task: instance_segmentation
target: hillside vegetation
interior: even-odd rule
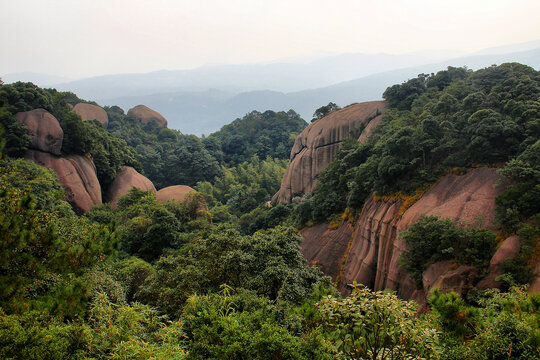
[[[540,74],[520,64],[506,64],[473,72],[456,67],[431,75],[422,75],[403,84],[388,88],[384,95],[391,106],[380,125],[364,145],[349,140],[323,173],[313,195],[295,199],[294,203],[269,207],[264,204],[279,187],[293,136],[306,125],[295,112],[253,112],[223,128],[220,132],[201,139],[149,122],[144,125],[117,107],[106,107],[110,123],[107,131],[99,122],[83,121],[67,105],[82,101],[73,94],[39,88],[26,82],[0,86],[0,227],[0,357],[7,359],[466,359],[540,359],[540,293],[529,294],[518,284],[526,284],[538,240]],[[449,172],[460,172],[478,165],[498,166],[509,183],[497,201],[500,230],[526,238],[519,255],[507,265],[504,290],[478,291],[466,298],[435,290],[429,299],[430,312],[418,315],[416,303],[400,299],[392,292],[375,292],[361,285],[351,284],[352,294],[342,297],[317,267],[309,266],[298,249],[302,239],[296,230],[307,222],[322,221],[346,210],[352,221],[368,196],[408,196]],[[28,130],[13,116],[18,112],[44,107],[58,119],[65,136],[61,154],[81,154],[94,160],[99,178],[106,188],[123,165],[135,166],[159,187],[178,184],[193,185],[199,190],[180,201],[157,202],[155,193],[133,188],[115,204],[96,205],[82,217],[72,212],[56,173],[21,158],[29,147]],[[451,258],[483,267],[496,244],[495,233],[480,229],[464,229],[447,220],[423,218],[405,233],[411,251],[403,263],[414,279],[432,259]]]

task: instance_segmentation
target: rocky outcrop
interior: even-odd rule
[[[139,119],[143,125],[144,124],[153,119],[160,126],[167,127],[167,120],[159,113],[155,111],[144,105],[138,105],[128,111],[127,115],[133,116]]]
[[[466,226],[476,226],[493,229],[495,199],[502,189],[494,186],[500,179],[494,168],[477,168],[464,175],[447,175],[434,184],[420,199],[400,216],[401,201],[393,202],[376,201],[373,197],[367,200],[356,223],[350,239],[350,247],[346,254],[346,260],[342,269],[343,274],[338,285],[341,291],[347,292],[347,285],[355,281],[369,286],[375,290],[393,289],[403,298],[425,298],[425,293],[416,291],[416,286],[399,264],[400,255],[407,249],[399,234],[417,221],[421,216],[430,215],[461,221]],[[461,291],[471,279],[476,279],[477,273],[469,267],[456,267],[449,263],[435,263],[425,273],[424,281],[429,289],[435,286]],[[303,254],[319,254],[306,257],[311,261],[317,261],[322,268],[330,268],[327,273],[335,273],[341,271],[327,257],[311,247],[329,242],[325,239],[311,239],[312,233],[304,230],[301,235],[304,237]]]
[[[19,122],[27,127],[31,141],[30,148],[60,156],[63,139],[63,131],[57,119],[50,113],[43,109],[36,109],[31,111],[21,112],[14,115],[19,121]]]
[[[171,186],[163,188],[158,191],[156,195],[157,200],[161,202],[166,202],[170,200],[179,201],[184,201],[189,193],[193,194],[197,192],[194,189],[188,186],[184,185],[174,185],[176,186]]]
[[[348,246],[353,232],[353,228],[348,222],[344,222],[336,229],[328,229],[328,224],[320,224],[301,230],[301,234],[304,240],[301,244],[300,249],[303,255],[308,261],[310,265],[319,266],[324,273],[332,277],[334,281],[339,280],[340,272],[347,253]]]
[[[91,160],[83,156],[75,155],[64,158],[40,151],[30,149],[27,153],[26,158],[40,165],[51,169],[57,173],[59,180],[66,192],[66,199],[73,207],[76,212],[80,214],[89,211],[92,206],[102,203],[101,188],[97,178],[95,165]]]
[[[367,139],[370,132],[382,118],[381,114],[386,105],[384,101],[373,101],[364,103],[354,104],[333,112],[311,124],[298,135],[291,151],[290,164],[286,171],[279,191],[274,195],[272,202],[289,203],[293,197],[312,192],[316,184],[317,176],[334,158],[341,145],[343,139],[350,137],[356,137],[360,135],[360,139]]]
[[[116,204],[120,197],[128,193],[131,188],[135,187],[145,191],[151,191],[156,194],[156,190],[152,182],[133,168],[128,166],[123,166],[121,170],[117,174],[115,178],[108,188],[106,199],[116,208]]]
[[[521,243],[519,236],[511,236],[504,240],[499,246],[492,258],[490,262],[488,275],[476,286],[480,289],[495,288],[500,286],[500,284],[495,278],[503,273],[503,265],[505,260],[514,258],[520,251]]]
[[[102,124],[105,129],[108,125],[108,118],[107,114],[104,109],[96,105],[85,103],[79,103],[74,106],[73,111],[79,115],[83,121],[90,120],[98,120]]]

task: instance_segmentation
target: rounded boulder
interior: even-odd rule
[[[51,114],[42,108],[18,113],[15,116],[19,122],[27,127],[31,139],[30,148],[38,150],[56,155],[60,155],[63,141],[63,131],[57,119]]]
[[[117,174],[114,180],[109,187],[107,194],[107,201],[111,203],[115,207],[119,198],[127,194],[132,187],[138,188],[144,191],[150,191],[156,194],[156,190],[152,182],[144,176],[136,171],[133,167],[123,166],[121,170]]]
[[[98,120],[102,124],[105,129],[108,125],[108,118],[107,114],[104,109],[96,105],[85,103],[79,103],[74,106],[73,111],[79,115],[83,121],[92,120]]]
[[[154,110],[144,105],[138,105],[128,111],[127,115],[131,115],[139,119],[143,125],[151,120],[155,120],[158,125],[163,127],[167,127],[168,122],[161,114]]]

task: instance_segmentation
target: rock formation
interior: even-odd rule
[[[176,186],[171,186],[163,188],[158,191],[156,195],[157,200],[161,202],[165,202],[170,200],[179,201],[184,201],[184,200],[188,194],[192,193],[193,194],[197,192],[194,189],[188,186],[184,185],[174,185]]]
[[[78,155],[69,156],[66,158],[58,157],[51,154],[35,150],[29,150],[25,158],[56,172],[60,181],[66,192],[66,199],[73,207],[76,212],[80,214],[89,211],[92,206],[102,203],[101,188],[97,178],[95,166],[91,159]]]
[[[330,231],[304,229],[301,233],[304,238],[301,251],[309,261],[318,263],[327,273],[333,276],[341,272],[338,285],[341,291],[347,292],[347,285],[355,281],[369,286],[376,290],[391,289],[396,291],[404,298],[425,299],[425,293],[422,289],[417,291],[416,286],[399,264],[399,257],[405,250],[405,245],[399,234],[410,227],[422,216],[431,215],[462,222],[467,226],[476,226],[493,229],[495,200],[502,188],[493,186],[500,180],[495,168],[477,168],[464,175],[448,175],[442,178],[413,205],[400,216],[401,201],[393,202],[375,201],[372,197],[367,200],[355,225],[347,247],[343,246],[347,240],[339,238],[336,244],[331,243],[336,236]],[[424,274],[424,283],[428,290],[434,286],[449,290],[462,291],[466,285],[476,280],[477,275],[472,267],[458,266],[449,262],[439,262],[431,265]],[[342,265],[324,253],[320,247],[332,249],[343,261]]]
[[[315,186],[318,174],[334,159],[336,153],[341,146],[343,139],[350,137],[359,137],[363,142],[368,137],[370,132],[382,119],[381,114],[386,105],[384,101],[375,101],[350,105],[340,110],[334,111],[306,127],[297,137],[291,151],[290,164],[283,178],[280,190],[274,195],[272,202],[289,203],[293,197],[312,192]]]
[[[156,121],[159,126],[167,127],[167,120],[159,113],[151,109],[144,105],[138,105],[128,111],[127,115],[131,115],[139,119],[143,125],[144,124],[153,119]]]
[[[37,109],[26,112],[20,112],[14,115],[19,121],[19,122],[25,125],[28,129],[31,140],[30,148],[60,156],[63,139],[63,131],[57,119],[50,113],[43,109]]]
[[[128,193],[128,192],[132,187],[136,187],[142,190],[156,193],[156,190],[152,182],[133,168],[128,166],[123,166],[121,170],[117,174],[115,178],[108,188],[106,199],[115,207],[117,202],[120,197]]]
[[[83,121],[90,120],[98,120],[102,124],[105,129],[108,125],[108,118],[107,114],[104,109],[96,105],[85,103],[79,103],[74,106],[73,111],[79,115]]]

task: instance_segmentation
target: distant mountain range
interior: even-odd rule
[[[146,105],[164,115],[168,120],[170,128],[178,129],[185,133],[208,134],[253,110],[263,111],[268,110],[280,111],[294,109],[306,120],[310,120],[315,109],[331,101],[343,106],[353,103],[381,99],[384,91],[388,86],[405,81],[422,73],[430,73],[445,69],[449,66],[465,66],[475,69],[505,62],[519,62],[540,69],[540,41],[483,50],[472,55],[450,59],[441,59],[439,55],[387,55],[346,54],[326,56],[304,63],[299,62],[237,65],[212,65],[191,70],[161,71],[143,74],[128,74],[108,75],[61,83],[54,85],[58,90],[71,91],[83,98],[96,101],[102,105],[117,105],[126,110],[140,104]],[[3,76],[4,82],[10,82],[7,76]]]

